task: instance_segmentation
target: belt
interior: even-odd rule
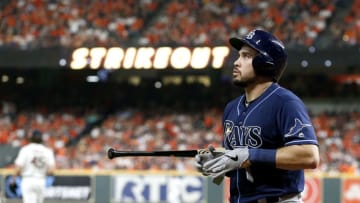
[[[282,196],[268,197],[257,200],[250,202],[248,203],[278,203],[278,202],[293,198],[297,196],[298,196],[300,200],[301,197],[299,193],[293,193],[291,194],[287,194]]]
[[[262,198],[264,199],[256,200],[248,203],[276,203],[278,202],[280,197],[268,197],[266,198]]]

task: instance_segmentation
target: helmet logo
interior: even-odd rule
[[[252,31],[248,33],[245,37],[247,39],[252,39],[254,37],[255,33],[255,31]]]

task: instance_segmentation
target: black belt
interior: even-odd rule
[[[268,197],[266,198],[260,199],[262,200],[267,200],[263,202],[270,203],[275,203],[279,202],[280,197]],[[259,203],[260,200],[256,200],[257,201],[248,202],[251,203]]]
[[[289,194],[281,196],[270,197],[262,198],[262,199],[250,202],[248,203],[259,203],[263,202],[268,203],[278,203],[281,199],[285,198],[289,198],[294,197],[300,194],[296,193],[292,193],[294,194]]]

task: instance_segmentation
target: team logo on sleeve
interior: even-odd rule
[[[295,135],[301,136],[302,137],[304,136],[302,132],[301,132],[303,128],[309,127],[313,126],[311,124],[307,124],[303,123],[300,119],[296,118],[295,119],[295,124],[290,128],[289,132],[285,134],[285,137],[289,137]]]

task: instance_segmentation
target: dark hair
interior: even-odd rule
[[[38,130],[34,130],[32,133],[32,134],[30,138],[30,142],[35,143],[42,143],[42,132]]]

